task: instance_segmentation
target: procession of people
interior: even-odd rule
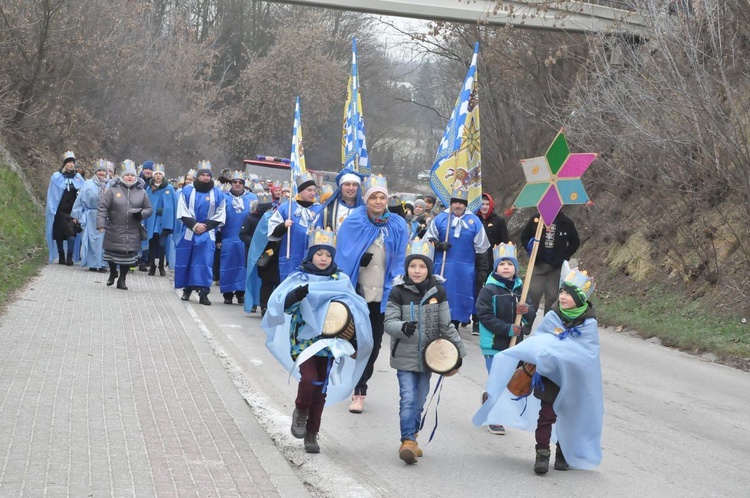
[[[516,246],[511,243],[505,219],[495,212],[493,197],[483,192],[481,208],[470,212],[466,189],[454,189],[444,211],[430,195],[405,203],[390,193],[386,177],[342,170],[333,192],[321,189],[309,172],[294,179],[296,196],[287,195],[279,183],[263,182],[238,170],[222,173],[223,184],[215,179],[210,161],[201,161],[183,176],[168,179],[165,165],[148,160],[139,168],[128,158],[117,168],[103,158],[94,163],[94,177],[83,182],[74,153],[68,150],[49,185],[47,219],[50,258],[70,267],[76,262],[91,272],[110,272],[106,284],[125,291],[129,271],[145,268],[149,276],[173,274],[174,286],[187,302],[196,291],[200,305],[210,305],[210,289],[217,284],[226,304],[242,304],[246,312],[260,315],[270,351],[300,382],[290,430],[311,454],[321,451],[318,435],[324,407],[349,398],[349,413],[364,414],[369,385],[385,333],[390,336],[389,358],[399,380],[401,437],[397,456],[407,464],[416,464],[423,453],[416,439],[432,375],[449,376],[459,371],[467,347],[458,332],[467,325],[478,337],[489,378],[473,421],[500,436],[510,427],[536,432],[534,472],[546,474],[554,441],[556,470],[593,467],[600,463],[602,406],[597,324],[590,298],[595,286],[589,276],[564,264],[579,246],[575,224],[561,212],[536,241],[532,234],[541,220],[533,215],[519,239],[529,255],[533,244],[539,244],[529,297],[524,299]],[[425,351],[440,339],[452,345],[448,367],[436,364]],[[508,391],[520,370],[531,386],[519,395]],[[537,331],[530,333],[543,293],[545,317]]]

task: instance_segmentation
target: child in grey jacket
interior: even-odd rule
[[[399,412],[400,416],[401,444],[399,451],[399,458],[409,464],[417,463],[417,457],[422,456],[422,450],[417,446],[416,437],[430,385],[431,371],[424,361],[424,351],[429,342],[437,338],[446,338],[457,347],[461,358],[466,355],[465,347],[450,318],[450,311],[445,290],[441,284],[445,280],[439,276],[432,275],[434,249],[429,242],[415,239],[408,245],[405,263],[405,274],[395,279],[387,304],[385,314],[385,331],[391,338],[390,365],[397,370],[400,394]],[[448,375],[453,375],[461,365],[460,357],[458,363]]]

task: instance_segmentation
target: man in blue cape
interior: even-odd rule
[[[219,234],[221,244],[220,257],[220,290],[223,295],[225,304],[231,304],[235,296],[239,305],[245,303],[245,293],[247,269],[247,252],[245,243],[240,239],[240,231],[245,220],[250,213],[250,204],[257,199],[256,195],[245,190],[245,178],[241,171],[232,171],[230,180],[231,188],[225,195],[227,210],[226,221]]]
[[[336,233],[343,222],[357,207],[364,205],[361,188],[361,177],[356,174],[343,169],[336,177],[337,188],[328,200],[324,203],[315,221],[315,227],[330,228]]]
[[[184,187],[178,201],[177,215],[186,227],[185,232],[176,249],[175,276],[175,288],[183,288],[182,300],[188,301],[193,290],[198,291],[200,304],[211,305],[208,295],[213,281],[213,263],[215,251],[215,230],[224,224],[226,217],[226,201],[220,188],[214,186],[210,164],[208,161],[201,161],[198,167],[197,176],[192,185]]]
[[[51,177],[46,200],[46,222],[45,233],[49,253],[48,262],[52,263],[57,255],[59,264],[73,265],[73,261],[78,261],[78,239],[75,232],[75,228],[71,214],[78,192],[83,186],[84,180],[76,170],[76,159],[72,151],[66,151],[63,156],[63,164],[59,171],[55,172]]]
[[[451,310],[451,319],[458,330],[459,323],[469,323],[472,315],[475,311],[474,282],[476,254],[484,255],[489,248],[489,243],[481,220],[473,213],[467,212],[468,200],[468,190],[455,189],[450,200],[450,209],[437,215],[429,226],[424,239],[432,240],[436,247],[436,255],[433,273],[443,276],[446,280],[444,286],[446,290]],[[484,265],[488,264],[484,258],[480,258]]]

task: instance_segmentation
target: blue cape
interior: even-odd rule
[[[362,256],[382,231],[384,235],[386,259],[386,273],[383,297],[381,303],[381,313],[385,311],[393,280],[399,275],[403,274],[406,249],[409,236],[405,221],[399,216],[391,214],[386,224],[381,227],[375,225],[369,220],[365,206],[361,206],[349,215],[340,228],[337,235],[337,247],[335,260],[340,270],[347,274],[351,280],[352,284],[356,289],[360,268],[359,264]]]
[[[548,378],[561,387],[554,404],[557,420],[553,428],[553,438],[557,439],[568,463],[573,468],[590,469],[600,464],[602,457],[601,440],[603,415],[604,411],[600,360],[598,327],[596,319],[590,318],[577,328],[581,335],[577,337],[569,335],[562,340],[555,332],[564,330],[563,322],[554,311],[549,311],[534,334],[515,346],[500,352],[494,356],[486,388],[489,398],[475,415],[472,422],[476,425],[501,424],[532,432],[536,430],[537,420],[541,401],[532,395],[518,400],[505,388],[520,360],[536,365],[536,372]]]
[[[227,191],[225,195],[226,205],[226,220],[221,229],[220,272],[220,292],[245,291],[247,276],[247,256],[244,243],[238,236],[243,223],[250,211],[250,203],[258,197],[251,193],[246,193],[241,196],[243,208],[238,214],[232,204],[233,195]]]
[[[98,232],[96,219],[100,197],[100,188],[93,178],[86,181],[79,191],[71,213],[72,218],[78,219],[83,229],[81,236],[81,266],[91,268],[102,268],[107,266],[103,259],[103,249],[104,233]]]
[[[291,344],[290,335],[291,315],[285,313],[284,306],[287,294],[292,290],[302,285],[309,284],[309,294],[300,302],[299,311],[304,322],[298,336],[301,339],[313,339],[320,335],[330,301],[334,299],[344,302],[349,308],[354,320],[357,345],[356,359],[346,356],[342,356],[336,360],[332,370],[341,368],[340,383],[334,386],[328,378],[326,405],[330,405],[350,397],[364,370],[373,348],[372,333],[367,304],[354,290],[348,277],[339,271],[338,278],[313,275],[298,270],[290,274],[274,291],[269,300],[267,311],[260,324],[267,334],[266,346],[287,371],[299,380],[299,370],[295,367],[291,355]],[[332,341],[346,341],[343,339],[332,339]]]
[[[250,313],[255,301],[260,305],[259,296],[261,281],[257,275],[257,271],[256,264],[268,243],[268,220],[273,214],[273,210],[269,209],[263,215],[259,221],[252,238],[247,257],[247,264],[246,269],[253,269],[248,272],[246,283],[246,298],[244,307],[244,311]],[[253,296],[252,300],[247,296]]]
[[[46,199],[46,222],[45,233],[49,254],[48,262],[52,263],[58,256],[57,244],[52,238],[54,219],[66,185],[66,178],[59,172],[55,172],[51,177]],[[79,173],[73,177],[72,182],[75,188],[80,190],[84,184],[84,180]],[[80,237],[76,236],[76,248],[73,248],[74,260],[78,262],[78,248],[80,241]],[[66,248],[69,253],[71,248]]]

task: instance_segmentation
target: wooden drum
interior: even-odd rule
[[[535,372],[536,367],[533,364],[525,363],[523,365],[518,367],[513,374],[506,388],[516,397],[525,397],[532,393],[532,378]]]
[[[439,374],[446,374],[456,369],[460,364],[460,353],[457,346],[452,342],[444,338],[435,338],[428,343],[424,350],[424,364],[433,372]]]
[[[322,336],[326,338],[341,337],[350,341],[354,336],[355,332],[355,327],[352,315],[348,306],[343,302],[336,300],[332,300],[329,304],[321,332]]]

